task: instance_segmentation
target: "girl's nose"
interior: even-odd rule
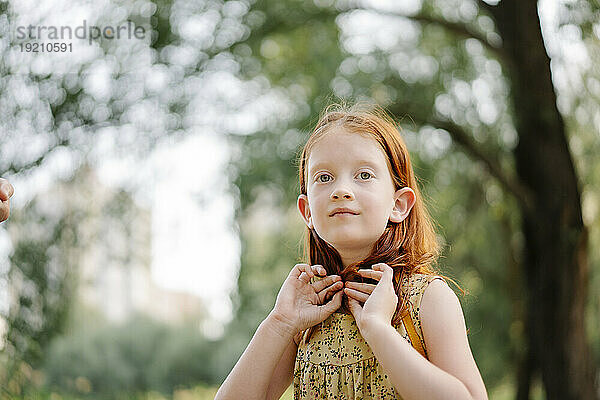
[[[347,200],[354,200],[354,196],[352,192],[348,189],[344,187],[336,187],[332,193],[331,198],[335,200],[340,200],[338,199],[343,198]]]

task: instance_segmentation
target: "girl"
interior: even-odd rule
[[[434,274],[432,266],[438,253],[433,227],[422,201],[406,147],[393,121],[383,110],[355,107],[348,109],[326,110],[303,149],[299,170],[300,190],[297,205],[307,229],[305,256],[308,263],[294,266],[281,288],[272,311],[259,327],[244,353],[217,393],[216,399],[278,399],[293,380],[294,399],[487,399],[485,387],[469,347],[464,319],[459,301],[442,277]]]

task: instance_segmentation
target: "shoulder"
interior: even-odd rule
[[[458,298],[453,290],[449,286],[446,281],[446,280],[439,276],[426,276],[426,287],[424,288],[423,301],[429,299],[433,301],[440,300],[447,300],[452,299],[458,302]]]
[[[449,322],[449,320],[455,320],[455,322],[464,321],[462,309],[457,296],[444,280],[438,277],[431,277],[423,293],[420,306],[420,317],[424,326],[431,327],[439,326],[443,322]]]

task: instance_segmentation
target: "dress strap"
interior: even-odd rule
[[[403,290],[407,291],[408,300],[407,309],[405,313],[401,316],[402,324],[412,346],[424,357],[428,359],[427,351],[425,342],[419,313],[421,304],[421,300],[426,288],[433,280],[438,279],[444,280],[443,277],[436,275],[415,274],[403,282]]]
[[[409,338],[412,345],[423,357],[428,358],[423,347],[419,336],[416,331],[414,324],[411,317],[410,312],[403,315],[402,321],[404,325]]]

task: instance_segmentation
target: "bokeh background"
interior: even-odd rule
[[[10,220],[0,225],[0,399],[209,399],[214,394],[273,305],[280,284],[299,258],[303,226],[294,205],[298,194],[296,156],[322,108],[335,101],[371,101],[386,107],[400,124],[444,249],[437,268],[457,280],[468,293],[460,298],[465,313],[470,343],[491,399],[596,399],[600,348],[600,8],[597,0],[484,1],[476,0],[355,1],[345,0],[154,0],[120,1],[0,0],[0,174],[16,187]],[[147,29],[145,38],[48,40],[17,38],[18,26],[80,26],[84,20],[88,26],[119,26],[132,22]],[[73,43],[72,52],[23,52],[23,42]]]

